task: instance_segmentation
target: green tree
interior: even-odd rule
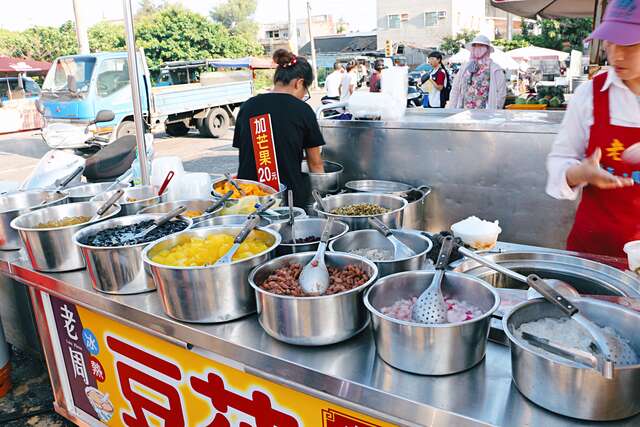
[[[240,36],[234,36],[221,24],[212,22],[204,16],[186,9],[180,6],[172,5],[140,20],[136,28],[137,45],[145,50],[150,67],[156,67],[163,62],[181,60],[193,60],[220,57],[237,57],[261,54],[262,50],[261,46]]]
[[[68,21],[59,27],[32,27],[24,31],[18,39],[20,45],[15,47],[14,56],[29,57],[36,60],[51,61],[59,56],[75,54],[79,51],[75,32],[75,28],[72,22]]]
[[[558,50],[569,51],[572,49],[583,51],[583,41],[589,35],[592,30],[593,22],[591,18],[564,18],[560,19],[542,19],[528,23],[523,26],[522,38],[535,46],[543,47]],[[539,34],[534,33],[535,27],[539,28]]]
[[[124,30],[124,26],[104,21],[102,21],[91,27],[88,32],[89,42],[90,48],[92,52],[115,51],[124,50],[126,46]]]
[[[336,32],[337,34],[341,34],[346,33],[349,27],[347,22],[342,18],[340,18],[337,23],[336,26]]]
[[[492,42],[494,46],[498,47],[504,51],[507,51],[515,49],[529,46],[531,44],[527,40],[517,37],[511,40],[501,39],[496,39]]]
[[[214,22],[218,22],[228,29],[232,35],[241,36],[251,41],[256,41],[258,29],[258,24],[251,18],[255,13],[257,5],[257,0],[229,0],[213,9],[209,14]]]
[[[138,4],[140,9],[136,12],[136,19],[139,19],[143,17],[152,15],[157,12],[169,6],[168,0],[139,0]]]
[[[458,52],[460,48],[474,39],[479,32],[472,30],[465,29],[458,33],[454,36],[450,36],[444,37],[440,45],[440,50],[444,53],[448,55],[452,55]]]

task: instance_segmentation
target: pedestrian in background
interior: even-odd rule
[[[336,101],[340,101],[340,86],[341,86],[345,71],[343,65],[337,61],[334,65],[334,71],[328,75],[325,81],[325,85],[326,95],[321,99],[324,101],[331,100]]]

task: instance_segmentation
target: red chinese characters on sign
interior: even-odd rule
[[[226,389],[223,379],[213,372],[209,372],[206,379],[191,377],[190,382],[193,389],[197,392],[209,398],[213,406],[218,412],[207,427],[231,427],[230,421],[223,415],[231,408],[254,418],[254,424],[243,422],[238,423],[240,427],[298,427],[299,423],[295,418],[274,408],[268,395],[258,390],[253,391],[250,399]]]
[[[322,410],[323,427],[379,427],[378,425],[370,423],[361,419],[340,412],[332,409]]]
[[[254,156],[258,181],[268,185],[278,192],[280,188],[279,174],[275,149],[275,144],[271,124],[270,114],[266,114],[249,118],[253,144]]]
[[[180,368],[176,365],[130,345],[112,336],[107,336],[107,344],[111,350],[121,356],[116,363],[116,369],[123,396],[129,402],[134,414],[122,413],[122,420],[127,426],[136,427],[149,427],[149,423],[145,413],[151,414],[163,422],[164,427],[185,426],[185,421],[181,398],[178,389],[170,380],[178,381],[183,377]],[[133,383],[137,383],[154,392],[164,397],[165,402],[160,403],[140,394],[133,389]],[[154,372],[144,372],[129,362],[134,362]]]
[[[89,360],[90,369],[91,373],[95,379],[99,382],[104,382],[106,378],[104,369],[102,365],[98,359],[92,356],[91,356]]]

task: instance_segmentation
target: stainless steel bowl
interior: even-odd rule
[[[371,228],[368,222],[369,216],[350,216],[331,214],[330,211],[337,208],[355,204],[374,204],[390,210],[389,212],[374,216],[383,222],[388,227],[392,229],[400,228],[402,226],[403,212],[407,205],[407,201],[400,197],[385,194],[367,193],[353,193],[349,194],[341,194],[323,198],[324,203],[329,212],[324,212],[314,203],[313,207],[320,217],[327,217],[332,216],[348,224],[351,231]]]
[[[287,222],[289,219],[289,207],[278,207],[278,208],[269,209],[279,215],[270,215],[267,213],[263,214],[262,216],[267,219],[273,224]],[[294,207],[294,217],[296,221],[303,219],[308,217],[304,209],[298,207]]]
[[[21,241],[17,231],[12,228],[10,224],[17,217],[32,211],[48,207],[67,203],[68,199],[67,195],[63,193],[53,191],[31,190],[4,195],[0,197],[0,250],[17,250],[21,248]]]
[[[640,365],[636,365],[614,368],[614,379],[606,379],[593,369],[583,367],[532,346],[521,339],[515,331],[521,324],[547,317],[563,318],[559,309],[542,299],[535,299],[517,305],[503,320],[503,327],[511,343],[512,378],[519,391],[530,400],[548,410],[567,416],[584,420],[607,421],[622,419],[640,413]],[[618,305],[586,298],[572,300],[585,316],[602,326],[610,326],[629,341],[634,350],[640,354],[640,336],[638,329],[640,314]]]
[[[147,185],[145,186],[138,186],[125,188],[124,193],[118,201],[118,203],[122,208],[121,215],[125,216],[134,215],[142,209],[159,203],[162,201],[162,197],[157,195],[158,190],[155,186]],[[107,201],[118,189],[106,193],[102,193],[91,200],[100,201]],[[128,202],[127,199],[136,199],[132,202]]]
[[[173,201],[156,204],[140,210],[138,213],[142,214],[149,213],[156,213],[160,214],[169,212],[175,208],[182,205],[186,206],[188,210],[204,211],[211,206],[214,202],[213,200],[197,199],[185,200]],[[223,207],[221,206],[213,212],[208,214],[204,214],[196,217],[190,217],[193,221],[194,225],[200,222],[216,216],[222,211]]]
[[[467,322],[431,325],[402,321],[383,314],[381,310],[399,300],[419,296],[429,285],[434,275],[434,271],[416,271],[398,273],[381,279],[365,293],[364,302],[371,314],[377,353],[386,363],[401,370],[424,375],[445,375],[460,372],[473,367],[484,358],[492,313],[499,307],[499,295],[489,284],[474,277],[458,273],[447,272],[442,287],[443,295],[473,304],[484,312],[482,316]]]
[[[270,199],[274,199],[281,204],[285,201],[286,185],[282,184],[280,186],[280,191],[276,191],[271,187],[265,184],[254,181],[241,179],[235,179],[235,182],[242,184],[252,184],[257,186],[264,190],[264,192],[268,194],[268,196],[262,196],[258,197],[259,203],[265,203]],[[217,191],[217,187],[225,181],[224,179],[213,182],[213,195],[218,198],[220,198],[225,194]],[[227,206],[232,206],[238,203],[239,199],[237,198],[231,198],[226,203]]]
[[[355,192],[378,193],[395,195],[403,198],[409,192],[415,188],[408,184],[393,181],[375,180],[354,180],[346,183],[345,188],[351,191]]]
[[[379,278],[403,271],[421,270],[425,268],[427,264],[427,256],[433,247],[433,243],[429,239],[417,232],[405,230],[393,230],[393,234],[400,240],[412,249],[417,255],[408,258],[386,261],[374,261],[378,268]],[[329,245],[330,250],[336,252],[349,252],[356,249],[373,248],[393,251],[395,246],[383,235],[375,230],[358,230],[347,233],[343,236],[332,241]]]
[[[142,257],[142,250],[153,242],[129,246],[105,247],[90,246],[83,243],[88,237],[101,231],[119,226],[131,225],[148,220],[154,220],[162,216],[158,214],[140,214],[111,219],[82,229],[74,234],[74,242],[82,251],[94,289],[101,292],[111,294],[136,294],[156,290],[150,272],[146,270]],[[179,219],[188,223],[187,230],[192,226],[192,219],[179,217]]]
[[[276,255],[280,256],[295,253],[316,251],[319,245],[319,240],[327,220],[320,218],[303,218],[295,222],[295,230],[297,239],[313,236],[318,237],[318,241],[314,243],[300,243],[296,244],[288,243],[281,243],[276,250]],[[330,242],[343,236],[348,232],[349,228],[347,224],[341,221],[336,220],[333,224],[331,234]],[[283,242],[292,241],[291,230],[287,223],[270,224],[268,227],[280,233]]]
[[[343,166],[336,162],[324,161],[324,173],[316,173],[310,172],[307,162],[303,161],[301,165],[304,185],[311,189],[316,189],[322,194],[338,193],[341,189],[341,182],[344,169]]]
[[[240,226],[244,224],[247,220],[247,215],[223,215],[210,218],[199,222],[195,224],[192,228],[206,228],[216,226]],[[262,217],[258,226],[261,227],[265,227],[271,224],[271,221],[263,217]]]
[[[11,222],[11,227],[18,231],[26,249],[27,254],[34,269],[39,271],[50,272],[61,272],[81,269],[86,266],[81,250],[74,243],[74,234],[80,229],[116,216],[121,210],[120,205],[114,205],[99,219],[86,223],[54,228],[34,228],[39,224],[50,221],[62,219],[66,217],[85,216],[92,217],[103,203],[99,202],[81,202],[45,208],[19,216]]]
[[[256,308],[254,295],[248,282],[248,277],[252,269],[271,259],[274,250],[280,242],[279,234],[269,229],[259,229],[252,231],[270,241],[269,249],[252,257],[225,265],[196,267],[174,267],[156,263],[151,260],[154,255],[163,250],[169,249],[194,237],[205,237],[217,234],[236,236],[242,227],[226,226],[198,229],[165,238],[156,242],[143,251],[144,263],[149,267],[159,291],[166,315],[181,321],[196,323],[211,323],[224,322],[239,318],[255,312]]]
[[[111,182],[106,182],[104,183],[97,183],[87,184],[81,185],[64,190],[69,196],[69,203],[73,203],[90,201],[93,197],[101,193],[114,184]],[[116,190],[119,188],[127,188],[128,184],[121,183],[121,184],[113,188]]]
[[[249,277],[249,282],[255,290],[259,321],[264,330],[275,339],[292,344],[310,346],[328,345],[346,340],[360,332],[368,325],[369,319],[362,301],[362,294],[368,286],[375,282],[377,275],[376,265],[362,257],[341,253],[326,253],[325,259],[327,266],[344,267],[350,264],[355,264],[369,274],[370,278],[365,284],[346,292],[327,296],[303,297],[282,296],[261,289],[258,285],[263,283],[273,271],[293,263],[305,265],[313,258],[316,252],[306,252],[279,257],[255,269]]]

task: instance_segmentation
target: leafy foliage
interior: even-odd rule
[[[144,48],[150,67],[155,67],[163,62],[179,60],[192,60],[219,57],[236,57],[262,54],[261,46],[240,36],[234,36],[221,24],[212,22],[204,16],[188,10],[180,6],[170,6],[144,18],[137,24],[136,35],[138,46]]]
[[[563,18],[561,19],[541,19],[537,21],[528,23],[523,26],[523,30],[521,38],[536,46],[559,50],[567,51],[574,49],[582,51],[584,39],[589,35],[592,30],[593,21],[589,18]],[[539,34],[534,34],[534,27],[539,28]]]
[[[511,40],[501,39],[496,39],[492,42],[494,46],[498,47],[504,51],[508,51],[514,49],[526,47],[530,45],[529,41],[518,37],[516,37]]]
[[[257,0],[227,0],[226,2],[218,6],[211,11],[210,15],[213,21],[221,23],[224,27],[228,29],[232,35],[240,36],[251,41],[256,41],[258,29],[258,24],[250,18],[255,13],[257,5]]]
[[[120,51],[126,49],[124,26],[104,21],[96,24],[88,30],[88,35],[90,48],[92,52],[112,51]]]
[[[450,36],[444,37],[440,46],[440,50],[447,55],[452,55],[456,53],[467,43],[473,40],[479,32],[477,31],[465,29],[458,33],[454,36]]]

